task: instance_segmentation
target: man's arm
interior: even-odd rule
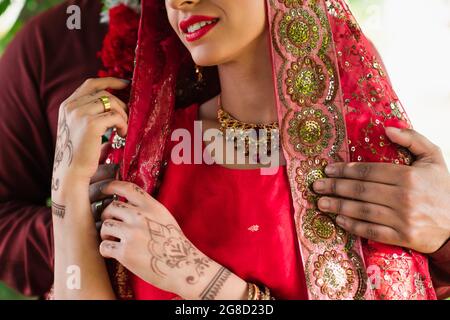
[[[53,279],[52,270],[51,212],[45,205],[50,192],[52,140],[39,95],[38,75],[40,71],[40,54],[37,47],[28,42],[31,30],[27,27],[17,37],[7,49],[0,61],[0,142],[1,146],[0,161],[0,259],[2,267],[0,269],[0,280],[26,295],[41,295],[50,288]]]

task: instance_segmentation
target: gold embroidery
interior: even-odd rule
[[[377,266],[377,286],[376,297],[383,300],[387,299],[402,300],[419,300],[426,299],[427,295],[427,290],[428,282],[421,274],[414,270],[414,266],[415,262],[414,258],[404,252],[397,254],[396,253],[390,254],[380,253],[372,254],[368,254],[369,259],[368,264]]]
[[[273,53],[281,58],[276,61],[277,89],[280,101],[287,109],[281,109],[282,122],[281,135],[283,146],[287,153],[288,169],[295,208],[295,222],[304,260],[306,280],[310,296],[317,299],[323,298],[336,299],[348,298],[362,299],[366,296],[365,272],[362,260],[355,251],[357,247],[353,237],[335,224],[335,216],[322,213],[317,209],[316,202],[318,195],[314,193],[311,187],[316,180],[326,177],[324,170],[329,161],[346,161],[347,145],[343,146],[346,136],[344,117],[340,109],[341,97],[333,104],[339,92],[339,83],[332,43],[332,36],[325,5],[318,0],[302,1],[279,0],[270,2],[273,18],[272,31]]]
[[[320,65],[316,64],[311,58],[305,56],[305,58],[293,63],[287,73],[287,78],[286,83],[287,87],[287,91],[293,101],[297,103],[301,106],[314,104],[322,97],[325,90],[325,76]]]
[[[333,250],[331,250],[319,255],[313,264],[314,267],[313,274],[315,280],[315,284],[319,287],[322,294],[326,294],[331,299],[340,299],[347,298],[349,293],[352,289],[355,279],[355,273],[351,261],[344,259],[343,255]]]
[[[314,158],[309,158],[300,162],[300,166],[296,170],[296,180],[298,189],[302,194],[304,199],[308,200],[309,202],[313,202],[317,199],[317,195],[313,192],[312,187],[313,183],[317,180],[322,179],[326,177],[324,170],[328,164],[327,160],[316,157]]]
[[[313,10],[317,17],[320,21],[320,25],[322,29],[321,32],[323,32],[322,37],[322,43],[321,47],[319,51],[319,55],[322,59],[322,55],[325,55],[327,51],[328,50],[332,40],[332,35],[331,28],[329,24],[328,18],[324,11],[321,10],[317,4],[313,0],[311,4],[310,3],[310,8]]]
[[[325,246],[340,244],[344,243],[346,239],[346,233],[343,229],[336,225],[335,221],[333,216],[323,213],[318,210],[312,209],[308,209],[303,217],[303,221],[302,228],[306,238],[312,243],[316,245],[327,245]]]
[[[398,156],[396,160],[393,161],[397,164],[411,165],[413,162],[413,156],[409,150],[403,147],[400,147],[400,145],[397,149],[397,154]]]
[[[343,144],[346,139],[346,132],[344,119],[342,114],[335,105],[331,104],[327,106],[328,111],[331,113],[334,120],[334,142],[329,152],[328,151],[328,156],[338,162],[343,161],[337,154],[341,148]]]
[[[395,116],[397,119],[401,120],[403,119],[403,115],[401,111],[400,112],[400,107],[397,101],[395,101],[390,103],[391,115]]]
[[[332,137],[331,131],[332,127],[329,122],[329,117],[323,114],[322,110],[314,108],[305,108],[301,111],[294,113],[294,117],[289,122],[288,133],[290,137],[289,142],[293,145],[295,150],[306,156],[312,156],[320,154],[327,148]]]
[[[328,82],[327,95],[326,93],[325,103],[329,103],[333,101],[335,99],[339,85],[338,77],[335,75],[337,74],[332,62],[328,56],[324,54],[320,54],[321,59],[325,65],[329,79]]]
[[[368,279],[365,267],[363,262],[361,256],[356,253],[356,251],[352,250],[355,240],[353,235],[346,234],[348,238],[345,248],[347,250],[347,254],[355,269],[357,276],[356,278],[358,282],[356,288],[353,298],[355,300],[365,300],[365,295],[367,291],[367,279]],[[371,295],[370,291],[367,295]]]
[[[311,53],[317,46],[320,37],[319,34],[319,28],[314,19],[306,10],[300,9],[293,9],[284,15],[279,25],[279,33],[281,42],[288,51],[295,56],[299,57],[303,57]]]
[[[289,8],[295,7],[299,7],[303,5],[303,0],[278,0],[279,2],[283,4],[287,7],[291,7]]]
[[[422,296],[426,296],[426,289],[424,277],[419,273],[417,272],[415,273],[414,274],[414,283],[416,290],[416,294]]]
[[[375,59],[372,65],[374,69],[378,71],[378,72],[381,77],[385,77],[385,72],[384,72],[382,67]]]

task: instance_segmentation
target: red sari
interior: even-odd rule
[[[188,238],[205,254],[247,281],[264,284],[270,288],[274,296],[280,299],[302,299],[308,299],[304,271],[299,253],[298,246],[295,230],[294,212],[286,169],[282,165],[275,175],[261,175],[259,169],[246,170],[230,169],[217,164],[175,164],[167,157],[167,162],[159,192],[155,196],[173,215]],[[383,269],[384,278],[382,289],[378,291],[382,299],[421,299],[434,297],[430,281],[421,275],[428,273],[427,262],[422,255],[411,252],[406,253],[403,249],[364,240],[363,245],[367,265]],[[155,300],[178,299],[177,295],[159,289],[132,274],[131,283],[135,298],[139,300]],[[188,108],[179,110],[175,113],[173,129],[186,128],[194,138],[194,121],[198,120],[199,104],[194,104]],[[371,269],[369,275],[374,275],[382,270]],[[168,147],[168,154],[176,142],[171,142]],[[378,285],[375,276],[372,285]]]
[[[224,265],[236,274],[246,280],[267,285],[275,296],[281,299],[307,299],[306,287],[299,254],[291,254],[299,252],[295,234],[295,228],[288,180],[285,168],[281,167],[276,175],[261,175],[259,169],[249,170],[234,170],[215,164],[175,164],[169,159],[157,198],[174,216],[188,239],[209,257]],[[176,295],[160,290],[133,275],[132,280],[133,289],[136,299],[173,299]],[[193,136],[193,121],[198,119],[198,104],[176,112],[174,128],[187,128]]]

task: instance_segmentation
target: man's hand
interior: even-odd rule
[[[101,192],[102,188],[111,182],[116,179],[117,172],[119,168],[119,166],[115,164],[101,164],[98,168],[96,173],[91,179],[89,189],[89,195],[91,206],[91,210],[94,216],[94,219],[96,223],[97,229],[100,230],[101,224],[101,215],[104,209],[113,201],[113,197],[106,195]],[[102,148],[100,159],[99,163],[104,163],[107,157],[107,155],[110,146],[109,143],[105,143]]]
[[[436,251],[447,242],[450,236],[450,175],[440,149],[423,136],[413,130],[391,128],[387,128],[386,133],[391,141],[407,148],[418,158],[411,167],[407,166],[383,163],[338,163],[328,166],[325,171],[329,178],[316,181],[313,187],[316,192],[325,196],[318,201],[319,210],[338,214],[337,223],[350,233],[378,242],[406,247],[424,253],[429,254]]]

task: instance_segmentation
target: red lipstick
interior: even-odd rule
[[[195,15],[197,16],[192,16],[180,22],[179,26],[181,30],[185,35],[187,41],[190,42],[197,41],[205,35],[212,29],[215,27],[219,20],[218,18],[207,16],[203,16]]]

